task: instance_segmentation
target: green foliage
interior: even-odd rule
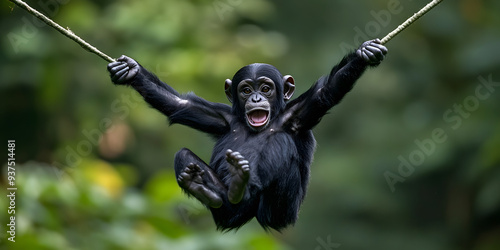
[[[383,63],[363,76],[352,91],[314,130],[318,142],[309,190],[296,225],[282,233],[265,234],[255,221],[238,231],[224,234],[216,232],[209,212],[200,203],[181,194],[173,175],[173,155],[182,147],[190,148],[204,160],[209,161],[213,144],[210,138],[191,129],[176,125],[169,127],[164,117],[150,108],[129,88],[111,86],[104,60],[83,50],[75,43],[48,27],[39,24],[28,14],[5,1],[0,10],[0,101],[0,142],[15,139],[19,181],[16,242],[6,249],[288,249],[328,249],[334,246],[340,249],[499,249],[500,135],[499,97],[500,63],[499,1],[445,1],[388,43],[389,55]],[[275,64],[284,74],[294,74],[299,95],[346,54],[343,44],[356,48],[358,40],[383,37],[427,2],[406,0],[346,1],[253,0],[249,1],[175,1],[171,0],[109,1],[72,1],[47,9],[45,4],[65,1],[33,1],[29,3],[113,58],[126,53],[180,92],[192,91],[210,101],[227,103],[222,83],[244,65],[255,62]],[[421,149],[415,141],[428,141],[436,129],[443,129],[446,141],[438,144],[404,177],[400,172],[401,158],[407,159]],[[5,246],[6,198],[0,200],[0,248]],[[385,177],[388,171],[405,181],[395,183],[393,193]],[[478,88],[483,83],[480,79],[491,79],[493,91]],[[5,175],[2,171],[0,195],[5,198]],[[465,115],[457,113],[458,108],[469,107]],[[389,4],[397,4],[397,11],[389,12]],[[478,93],[489,96],[475,102]],[[60,169],[70,173],[59,177]]]
[[[83,163],[79,169],[70,174],[64,174],[50,166],[33,163],[18,166],[17,179],[18,192],[16,192],[16,242],[8,242],[3,239],[1,244],[9,249],[285,249],[270,236],[256,228],[242,232],[236,241],[232,234],[224,235],[214,231],[214,225],[206,226],[204,230],[198,229],[199,220],[204,220],[196,215],[202,213],[204,217],[208,216],[197,203],[187,203],[181,200],[179,188],[173,185],[165,185],[161,182],[174,183],[171,175],[167,174],[155,177],[147,183],[148,187],[144,193],[132,187],[125,186],[121,176],[112,166],[102,161],[95,160]],[[0,202],[1,207],[8,207],[7,200],[3,199]],[[7,224],[6,219],[2,213],[2,224]],[[2,189],[2,197],[6,196],[5,189]],[[154,190],[151,194],[148,190]]]

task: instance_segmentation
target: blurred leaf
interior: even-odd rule
[[[93,160],[85,160],[81,165],[76,174],[79,175],[81,174],[88,180],[107,191],[110,196],[114,198],[119,197],[123,193],[124,187],[124,182],[120,175],[112,166],[107,163],[103,161]]]
[[[160,171],[151,178],[148,182],[144,189],[145,194],[147,195],[155,201],[160,202],[170,201],[176,198],[178,198],[182,195],[178,186],[175,175],[170,171]]]

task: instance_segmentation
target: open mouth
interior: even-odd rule
[[[266,125],[269,119],[269,111],[261,109],[255,109],[257,110],[253,110],[247,113],[247,119],[250,125],[254,127],[260,127]]]

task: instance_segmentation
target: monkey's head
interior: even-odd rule
[[[259,63],[255,63],[246,66],[237,71],[232,80],[228,79],[225,82],[225,92],[228,99],[233,105],[233,113],[246,122],[249,127],[255,131],[260,131],[264,129],[269,125],[270,121],[276,117],[284,110],[286,103],[293,95],[295,88],[294,79],[291,75],[282,76],[280,72],[272,65]]]

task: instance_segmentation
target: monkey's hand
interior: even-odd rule
[[[367,63],[372,66],[375,66],[381,63],[381,61],[386,57],[384,56],[388,53],[388,49],[383,45],[381,43],[380,39],[376,39],[368,41],[367,41],[362,44],[355,53],[360,57]]]
[[[139,72],[140,68],[139,64],[131,58],[124,55],[120,56],[115,62],[112,62],[108,64],[107,68],[110,74],[111,79],[114,84],[121,85],[129,85]]]

